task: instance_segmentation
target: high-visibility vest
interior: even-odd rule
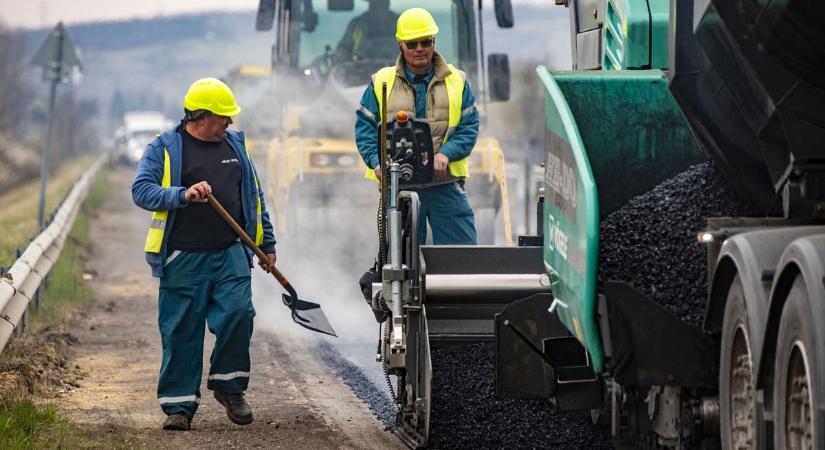
[[[260,195],[258,194],[260,190],[258,181],[248,148],[245,140],[244,142],[244,147],[254,182],[257,202],[256,209],[256,223],[255,244],[260,247],[263,243],[264,235],[262,217],[262,200]]]
[[[168,210],[162,210],[152,212],[152,220],[147,234],[144,251],[152,253],[160,253],[165,232],[165,228],[168,215]],[[171,187],[171,167],[170,158],[168,150],[164,147],[164,169],[161,183],[161,187],[165,189]]]
[[[462,104],[465,79],[464,74],[452,65],[448,65],[451,72],[443,81],[446,88],[446,100],[437,88],[434,92],[434,106],[426,111],[428,122],[430,122],[432,136],[434,141],[440,140],[440,143],[434,142],[436,152],[452,136],[462,117]],[[383,81],[387,83],[388,101],[388,117],[394,117],[400,109],[390,108],[390,105],[409,105],[408,111],[415,112],[415,99],[412,86],[400,89],[393,90],[397,76],[398,65],[380,69],[373,77],[373,88],[378,103],[380,120],[385,121],[381,116],[382,106],[382,99],[381,90]],[[468,158],[448,162],[448,172],[455,177],[469,177]],[[448,110],[448,119],[446,128],[436,119],[435,115],[439,108],[443,109],[445,102]],[[377,179],[373,168],[367,168],[365,176],[371,179]],[[428,89],[432,88],[436,84],[431,84]]]
[[[156,253],[160,253],[166,229],[166,222],[168,218],[168,210],[153,211],[152,220],[147,235],[144,248],[145,252]],[[248,148],[244,142],[247,159],[250,163],[250,169],[252,173],[256,190],[257,205],[256,214],[256,229],[255,242],[257,246],[262,245],[264,236],[262,220],[262,205],[261,198],[257,194],[259,190],[259,184],[255,173],[251,163],[251,159]],[[161,183],[161,188],[167,188],[171,187],[171,164],[168,149],[164,148],[164,168]]]

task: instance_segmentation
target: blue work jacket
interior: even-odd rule
[[[155,277],[162,277],[167,255],[167,243],[175,218],[176,210],[187,206],[184,195],[187,187],[181,186],[182,144],[181,125],[163,133],[148,145],[139,163],[134,181],[131,187],[133,200],[136,205],[149,211],[169,210],[160,253],[146,252],[145,255]],[[256,232],[257,216],[257,197],[261,199],[264,239],[260,249],[266,253],[275,253],[275,241],[274,232],[265,203],[260,180],[257,189],[255,179],[257,173],[253,163],[247,156],[244,133],[227,129],[227,142],[242,163],[241,202],[245,230],[248,235],[254,237]],[[169,152],[171,175],[171,187],[166,189],[161,187],[164,165],[164,148]],[[250,268],[253,262],[253,252],[245,247]]]

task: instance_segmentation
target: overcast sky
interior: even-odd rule
[[[163,15],[170,15],[220,10],[256,10],[259,0],[0,0],[0,23],[17,28],[37,28],[50,27],[61,20],[67,24],[73,24],[100,21],[123,20],[134,18],[148,18]],[[514,3],[526,3],[551,4],[553,0],[513,0]],[[492,0],[484,0],[485,5],[492,6]]]
[[[0,21],[7,26],[28,28],[49,27],[61,20],[67,24],[111,20],[121,20],[138,17],[143,18],[167,15],[200,12],[212,10],[253,10],[257,8],[258,0],[0,0]]]

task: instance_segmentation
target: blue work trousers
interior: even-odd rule
[[[251,301],[251,270],[241,242],[236,242],[227,249],[207,252],[175,252],[169,257],[160,282],[158,323],[162,340],[163,353],[157,393],[163,412],[168,415],[182,413],[191,418],[195,414],[200,400],[205,323],[217,339],[211,355],[207,389],[239,394],[247,389],[250,367],[249,349],[255,311]]]
[[[470,206],[461,180],[453,183],[420,189],[410,189],[418,194],[421,205],[419,213],[419,242],[422,246],[426,242],[428,221],[433,233],[432,242],[436,245],[476,245],[477,239],[474,221],[474,214]]]

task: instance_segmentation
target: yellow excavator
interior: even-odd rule
[[[253,135],[270,137],[268,144],[256,146],[267,150],[266,175],[275,218],[279,231],[292,235],[317,232],[314,226],[329,222],[329,218],[358,221],[376,216],[378,185],[364,178],[364,165],[357,151],[353,136],[354,115],[371,74],[382,67],[394,64],[398,51],[394,38],[395,19],[369,23],[372,2],[384,2],[385,14],[396,16],[409,7],[424,7],[432,13],[439,24],[438,51],[468,74],[483,114],[486,103],[509,100],[509,62],[506,54],[491,54],[484,58],[479,4],[471,0],[392,0],[386,5],[387,0],[311,0],[283,1],[261,0],[256,21],[256,30],[275,32],[271,66],[240,66],[229,73],[229,81],[242,100],[253,101],[256,123],[243,125]],[[480,136],[469,160],[470,172],[466,187],[474,211],[480,244],[512,243],[503,151],[497,139],[485,133],[483,118]],[[497,15],[501,27],[512,26],[512,12],[510,8]],[[390,31],[375,36],[375,27],[383,27]]]

